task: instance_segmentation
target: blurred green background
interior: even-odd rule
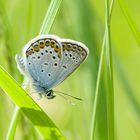
[[[50,33],[55,34],[63,38],[70,38],[84,43],[90,49],[90,54],[84,64],[66,80],[62,84],[54,89],[79,97],[80,97],[85,101],[77,103],[76,107],[69,104],[62,98],[58,96],[53,100],[47,100],[45,97],[37,102],[56,124],[68,140],[87,140],[90,138],[91,120],[94,97],[98,67],[99,59],[102,43],[104,31],[104,16],[105,12],[103,0],[94,1],[90,0],[75,0],[77,1],[64,0],[59,13],[57,16]],[[114,82],[114,94],[115,106],[114,110],[115,114],[115,140],[140,140],[140,62],[140,49],[116,0],[114,7],[111,22],[111,33],[113,56]],[[20,83],[22,83],[23,78],[17,69],[14,56],[18,53],[21,54],[23,46],[32,38],[38,35],[40,29],[46,12],[50,2],[49,0],[23,0],[25,1],[17,0],[0,0],[0,64]],[[102,77],[102,81],[100,85],[100,92],[99,103],[97,113],[96,133],[95,138],[97,140],[107,140],[107,133],[106,126],[107,128],[106,113],[106,96],[104,91],[105,87],[104,79]],[[0,90],[0,140],[4,140],[6,136],[14,108],[14,105],[2,90]],[[22,114],[19,119],[19,123],[16,132],[15,140],[24,140],[41,139],[41,137],[24,115]],[[139,10],[140,0],[125,0],[126,5],[136,25],[138,32],[140,31],[140,25]]]

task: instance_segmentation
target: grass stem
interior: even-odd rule
[[[63,1],[64,0],[51,0],[51,2],[45,17],[42,25],[40,30],[39,34],[43,34],[47,33],[48,34],[54,22],[54,20],[58,12]]]
[[[105,44],[106,46],[105,50],[106,54],[106,83],[107,83],[106,86],[107,86],[106,89],[107,93],[106,91],[107,99],[107,119],[108,135],[108,140],[114,140],[114,95],[113,78],[113,71],[112,56],[111,39],[110,29],[110,25],[109,8],[109,0],[105,0],[105,20],[106,36],[106,40]]]
[[[98,99],[99,95],[99,91],[101,76],[102,69],[103,59],[104,54],[105,50],[105,43],[106,35],[107,31],[105,27],[105,31],[103,39],[102,47],[100,57],[98,72],[97,77],[96,87],[95,91],[95,95],[93,107],[92,120],[91,132],[90,136],[90,140],[94,140],[95,130],[96,119],[97,113]],[[109,17],[111,20],[112,13],[114,2],[114,0],[112,0],[110,6]]]
[[[12,119],[10,123],[10,124],[6,138],[6,140],[14,140],[14,139],[16,128],[18,121],[19,116],[20,112],[19,114],[20,110],[16,105],[14,112],[13,117],[12,115]]]

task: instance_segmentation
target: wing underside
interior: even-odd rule
[[[50,89],[62,82],[65,79],[84,61],[88,54],[88,50],[86,46],[83,44],[79,42],[73,41],[75,40],[65,39],[60,39],[59,37],[52,35],[42,35],[38,37],[37,37],[32,40],[25,46],[24,50],[25,68],[28,73],[33,81],[34,82],[38,83],[38,85],[47,88],[45,89]]]

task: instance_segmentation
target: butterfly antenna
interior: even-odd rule
[[[54,91],[56,94],[60,96],[64,99],[70,104],[74,106],[75,105],[77,105],[69,99],[64,96],[60,93],[56,91]]]
[[[60,94],[65,95],[77,100],[83,101],[84,100],[78,97],[73,96],[69,94],[67,94],[63,92],[57,91],[53,91],[56,93],[60,95]]]

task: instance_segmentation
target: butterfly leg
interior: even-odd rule
[[[42,94],[40,93],[38,93],[38,98],[35,100],[39,101],[42,97]]]
[[[23,58],[21,56],[17,55],[16,54],[15,58],[17,65],[18,68],[21,74],[23,74],[25,76],[26,71],[25,67],[25,63]]]

